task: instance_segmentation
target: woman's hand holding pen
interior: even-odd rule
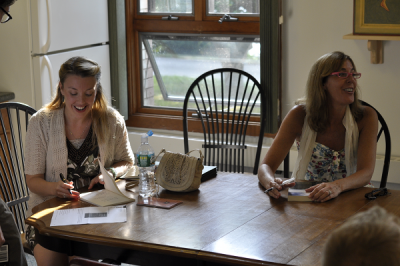
[[[70,190],[74,188],[73,183],[74,182],[65,183],[60,180],[61,181],[56,182],[56,196],[62,198],[66,198],[79,199],[80,197],[80,193],[76,191]]]
[[[287,187],[293,187],[295,184],[294,180],[289,179],[284,181],[280,178],[274,178],[274,180],[270,181],[269,185],[271,186],[266,190],[265,189],[265,193],[272,197],[277,198],[278,198],[281,196],[280,192],[278,192]]]

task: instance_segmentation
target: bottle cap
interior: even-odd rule
[[[141,138],[141,142],[144,143],[148,143],[148,136],[146,133],[142,135]]]

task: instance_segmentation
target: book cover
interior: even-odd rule
[[[127,203],[135,201],[135,199],[125,196],[119,189],[114,180],[104,168],[101,161],[99,163],[104,182],[105,182],[104,186],[105,188],[101,190],[90,192],[80,194],[80,199],[84,201],[88,202],[94,205],[104,207],[114,205],[118,205]]]
[[[312,201],[312,199],[307,196],[311,193],[309,193],[305,192],[305,189],[288,188],[288,201]]]
[[[204,166],[203,171],[202,169],[202,173],[201,182],[202,182],[206,181],[217,176],[217,167],[215,166]]]
[[[305,192],[306,189],[319,183],[322,183],[319,181],[296,181],[296,182],[295,186],[289,188],[288,191],[288,201],[313,201],[308,196],[310,193]]]

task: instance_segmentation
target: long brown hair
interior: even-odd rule
[[[308,121],[310,128],[317,132],[323,132],[329,124],[329,110],[327,102],[327,95],[324,89],[324,85],[328,77],[334,72],[338,71],[346,60],[349,60],[353,66],[353,67],[356,72],[356,67],[352,59],[347,55],[342,52],[337,51],[329,53],[322,56],[316,61],[310,70],[306,86],[306,96],[296,101],[296,104],[305,105],[306,112],[308,116]],[[356,121],[362,118],[362,112],[361,105],[358,99],[360,92],[358,85],[357,85],[354,92],[354,102],[350,104],[350,107],[352,114]]]
[[[108,106],[107,101],[103,93],[100,81],[101,75],[101,67],[95,61],[82,57],[72,57],[62,64],[59,71],[59,77],[60,81],[58,85],[56,94],[52,101],[43,108],[50,110],[54,110],[64,108],[65,104],[63,95],[61,93],[60,83],[62,86],[69,75],[76,75],[82,77],[95,77],[96,81],[96,97],[91,111],[93,132],[92,139],[94,142],[97,138],[97,143],[106,143],[110,135],[108,124],[107,114]]]

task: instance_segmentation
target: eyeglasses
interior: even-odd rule
[[[1,7],[0,8],[5,14],[6,15],[2,17],[0,23],[5,23],[12,19],[12,17],[6,10]]]
[[[359,79],[361,77],[361,73],[357,73],[343,72],[334,72],[332,73],[331,74],[331,75],[335,75],[339,77],[340,78],[346,78],[350,75],[352,75],[354,79]]]
[[[376,189],[370,192],[365,194],[365,198],[370,199],[368,200],[373,200],[377,198],[378,196],[382,196],[389,195],[392,193],[388,192],[387,188],[378,188],[380,189]]]

